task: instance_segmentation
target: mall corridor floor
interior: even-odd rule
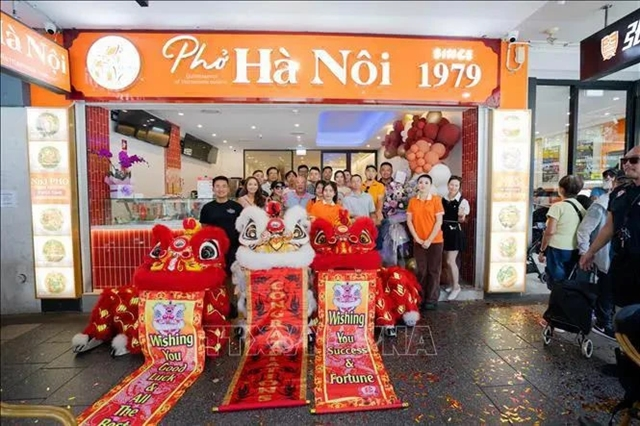
[[[595,348],[592,359],[583,359],[573,334],[559,333],[548,347],[543,346],[540,321],[545,306],[542,298],[516,301],[500,300],[451,303],[442,303],[437,311],[427,312],[415,330],[400,330],[396,339],[383,339],[384,361],[399,396],[411,405],[407,409],[334,415],[310,415],[309,407],[228,413],[212,413],[212,407],[220,404],[238,364],[238,344],[234,341],[224,357],[208,361],[204,373],[162,421],[162,425],[304,425],[373,424],[377,425],[440,424],[487,425],[514,424],[575,425],[581,415],[606,425],[609,410],[622,395],[622,389],[617,380],[603,375],[598,368],[614,360],[614,343],[591,333]],[[69,407],[76,415],[142,364],[142,357],[129,355],[114,359],[110,357],[108,346],[104,345],[78,357],[70,349],[71,337],[83,328],[88,317],[84,314],[43,314],[39,315],[2,318],[1,371],[1,396],[3,401],[22,404],[45,404]],[[55,424],[46,420],[3,419],[2,424]],[[309,357],[308,399],[312,399],[313,357]]]

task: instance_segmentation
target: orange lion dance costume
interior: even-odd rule
[[[205,332],[206,355],[213,357],[218,356],[227,339],[228,326],[229,300],[224,284],[225,276],[225,255],[229,248],[229,240],[222,229],[215,227],[201,227],[195,219],[190,218],[183,221],[184,235],[174,236],[170,229],[163,225],[155,225],[152,231],[155,246],[133,275],[133,283],[128,286],[103,291],[91,314],[89,325],[72,339],[73,350],[77,353],[92,349],[106,341],[111,341],[112,356],[119,356],[129,353],[140,353],[141,349],[138,333],[138,313],[139,295],[141,291],[175,291],[188,292],[205,291],[203,318],[203,328]]]
[[[376,325],[384,327],[386,334],[391,336],[395,335],[395,326],[399,324],[401,320],[408,326],[415,326],[420,317],[419,306],[421,299],[418,283],[413,273],[401,267],[382,268],[382,260],[379,253],[375,249],[377,230],[372,220],[366,217],[360,217],[351,222],[347,210],[341,210],[339,223],[333,224],[326,220],[319,218],[314,220],[311,225],[310,235],[311,245],[317,254],[311,266],[314,271],[338,270],[343,269],[378,270],[378,275],[376,309]]]

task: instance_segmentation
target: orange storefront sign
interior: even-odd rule
[[[388,101],[483,104],[494,95],[499,87],[500,41],[494,40],[419,39],[415,38],[332,35],[197,33],[106,33],[84,32],[77,35],[70,48],[72,83],[76,98],[91,99],[210,99],[243,100],[249,99],[311,101],[344,100]]]
[[[67,50],[1,11],[0,26],[0,64],[2,68],[17,74],[24,79],[59,93],[70,92],[69,57]]]

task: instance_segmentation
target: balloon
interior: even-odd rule
[[[434,140],[436,139],[439,129],[438,125],[434,123],[428,123],[425,127],[423,131],[425,137]]]
[[[432,171],[433,166],[432,164],[426,163],[423,167],[423,169],[425,173],[430,173],[431,169]]]
[[[410,147],[410,152],[417,153],[419,150],[419,146],[418,148],[417,144],[412,144]]]
[[[419,140],[416,144],[418,147],[419,151],[428,152],[430,149],[430,145],[427,141],[423,140]]]
[[[419,139],[423,137],[424,136],[423,132],[424,131],[420,129],[418,127],[415,133],[415,137]]]
[[[443,160],[449,157],[450,153],[451,153],[451,149],[447,149],[445,153],[440,159]]]
[[[418,166],[423,167],[427,163],[424,158],[420,158],[416,161]]]
[[[406,148],[405,150],[404,146],[399,146],[397,149],[397,153],[400,157],[404,158],[406,154]]]
[[[387,148],[384,153],[385,158],[390,159],[396,156],[397,152],[398,151],[394,148]]]
[[[447,124],[450,124],[450,122],[447,118],[443,117],[442,117],[438,123],[439,126],[441,127]]]
[[[444,164],[440,163],[433,166],[430,172],[430,174],[433,180],[433,185],[437,187],[443,185],[447,185],[448,181],[451,176],[451,172],[449,168]]]
[[[394,130],[398,133],[402,132],[403,131],[405,127],[403,122],[401,121],[403,120],[396,120],[393,124],[393,130]]]
[[[382,140],[384,141],[381,141],[381,147],[385,147],[386,145],[386,140]]]
[[[415,258],[411,258],[407,260],[405,265],[406,269],[410,271],[415,274],[416,274],[417,270],[417,264]]]
[[[407,154],[406,152],[406,158],[408,161],[412,161],[416,160],[416,156],[415,152],[414,152],[410,150]]]
[[[424,129],[427,123],[426,119],[424,118],[420,118],[417,125],[420,130]]]
[[[431,146],[431,151],[435,152],[441,159],[444,154],[445,154],[447,150],[445,146],[446,145],[444,145],[440,143],[436,143]]]
[[[413,120],[413,116],[410,114],[405,114],[402,121],[405,126],[405,129],[407,129],[407,123],[409,126],[410,127]]]
[[[418,166],[415,160],[411,160],[410,162],[409,160],[409,167],[412,171],[416,169]]]
[[[424,171],[422,167],[419,166],[415,168],[414,172],[417,174],[425,173],[424,172]]]
[[[436,152],[432,151],[426,153],[424,158],[426,161],[426,162],[431,164],[434,165],[439,163],[439,156]]]
[[[430,123],[438,124],[442,118],[442,113],[439,111],[432,111],[427,114],[426,119],[427,122]]]
[[[416,154],[416,158],[419,159],[424,157],[425,156],[425,152],[420,150],[415,153]]]
[[[461,133],[461,129],[457,126],[450,123],[440,127],[436,140],[438,142],[442,143],[448,147],[453,147],[460,139]]]
[[[417,128],[411,127],[407,132],[407,137],[411,139],[415,138],[416,137],[416,133],[418,129]]]
[[[407,130],[403,130],[401,133],[402,140],[407,140],[408,135]]]

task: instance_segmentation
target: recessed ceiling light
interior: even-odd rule
[[[297,123],[293,125],[296,127],[298,127],[301,126]]]
[[[302,144],[298,144],[298,147],[302,147],[303,145]]]
[[[218,135],[216,133],[212,133],[212,137],[216,137]]]
[[[300,111],[298,109],[294,109],[291,111],[295,114],[296,114]]]
[[[570,115],[570,112],[565,113],[568,115]]]
[[[202,124],[198,124],[197,126],[198,128],[202,128],[204,126]]]
[[[537,135],[541,133],[538,131],[535,132],[536,136]]]
[[[613,101],[617,101],[621,98],[618,97],[615,97],[614,96]]]
[[[184,113],[183,112],[179,112],[178,115],[180,116],[184,116]]]
[[[258,134],[258,137],[261,138],[264,136],[262,134]]]
[[[233,146],[230,145],[229,148],[232,149],[233,149]]]
[[[255,130],[256,128],[255,124],[254,126],[253,124],[251,127],[252,130]]]
[[[607,112],[603,115],[608,116],[610,115],[610,112]]]
[[[227,140],[223,140],[223,143],[226,144],[227,142]]]
[[[568,123],[566,123],[566,126],[568,127],[571,125]]]
[[[377,139],[380,140],[381,140],[381,136],[377,136]]]
[[[368,144],[365,146],[368,148],[370,148],[370,145]]]

